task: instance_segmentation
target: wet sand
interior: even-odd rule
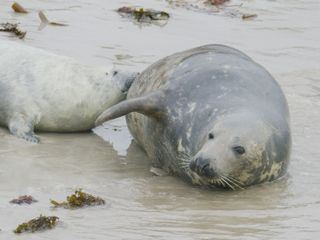
[[[8,39],[76,58],[86,63],[103,65],[112,63],[124,69],[141,71],[152,62],[171,53],[208,43],[220,43],[235,47],[245,52],[271,72],[284,90],[290,107],[293,138],[293,147],[288,177],[280,181],[250,188],[244,191],[208,191],[191,186],[174,177],[155,177],[149,172],[150,162],[142,150],[132,142],[123,118],[96,130],[103,139],[93,133],[65,134],[39,133],[42,143],[38,145],[29,144],[10,135],[6,129],[0,129],[0,239],[140,239],[316,239],[320,233],[320,192],[319,188],[320,156],[319,138],[320,134],[320,49],[319,4],[317,0],[301,1],[242,1],[244,6],[213,14],[198,9],[172,6],[165,1],[156,0],[126,1],[86,1],[82,0],[72,1],[18,1],[31,12],[26,15],[15,14],[10,10],[11,1],[0,0],[0,22],[20,22],[22,29],[27,31],[26,39],[20,40],[7,33],[0,33],[0,39]],[[137,5],[168,11],[172,16],[166,26],[140,26],[118,15],[114,10],[124,5]],[[76,210],[50,209],[49,199],[62,200],[79,187],[90,193],[103,197],[108,202],[105,206]],[[40,233],[17,236],[12,232],[16,225],[41,214],[60,216],[61,223],[53,230]],[[50,20],[69,24],[65,27],[49,26],[39,32],[37,10],[43,10]],[[9,205],[10,199],[25,194],[33,195],[39,202],[29,206]],[[258,18],[246,21],[238,17],[230,17],[232,11],[258,14]],[[232,1],[235,5],[241,1]]]

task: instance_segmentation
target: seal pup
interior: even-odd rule
[[[90,66],[80,63],[71,58],[57,55],[43,50],[11,42],[4,41],[0,41],[0,125],[8,128],[13,135],[35,143],[39,142],[39,138],[35,135],[34,130],[38,131],[59,132],[68,132],[85,131],[91,129],[94,125],[95,120],[103,110],[124,99],[129,88],[136,75],[133,73],[126,73],[115,69],[111,66],[102,67]]]
[[[288,166],[291,144],[291,138],[288,106],[284,95],[278,84],[274,79],[265,69],[243,53],[233,48],[222,45],[206,45],[172,55],[158,61],[142,72],[129,90],[127,100],[108,109],[97,119],[96,125],[108,120],[127,114],[126,120],[130,131],[134,138],[143,148],[152,160],[154,165],[163,169],[170,173],[178,175],[192,183],[203,186],[230,189],[244,188],[252,185],[274,180],[284,175]]]

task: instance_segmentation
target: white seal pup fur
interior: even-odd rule
[[[8,128],[13,135],[31,142],[39,143],[39,139],[33,131],[61,132],[73,132],[89,130],[94,127],[94,122],[97,117],[103,110],[119,102],[124,99],[128,90],[136,75],[135,73],[123,72],[115,69],[112,65],[103,67],[91,66],[83,64],[69,57],[61,56],[36,48],[8,41],[0,41],[0,125]]]

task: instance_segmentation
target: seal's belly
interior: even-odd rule
[[[70,101],[65,104],[56,104],[60,102],[58,100],[55,105],[53,100],[52,105],[48,104],[48,107],[41,106],[39,109],[40,113],[39,122],[35,126],[35,131],[66,132],[85,131],[89,130],[94,127],[94,122],[97,117],[102,111],[102,106],[98,106],[94,102],[87,104],[77,104]]]
[[[72,115],[64,115],[58,114],[60,115],[51,116],[53,115],[42,116],[42,117],[39,123],[35,125],[35,130],[38,131],[59,132],[68,132],[85,131],[89,130],[94,127],[94,121],[96,117],[94,116],[82,116],[78,114]]]

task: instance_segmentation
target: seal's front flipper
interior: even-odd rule
[[[156,176],[162,177],[164,176],[168,176],[168,173],[163,170],[164,169],[153,167],[151,167],[150,170],[150,172]]]
[[[165,99],[165,94],[163,90],[158,90],[160,91],[152,92],[145,96],[129,99],[122,102],[113,106],[102,113],[97,119],[95,123],[96,126],[100,125],[104,122],[117,118],[132,112],[137,112],[153,118],[159,119],[165,115],[163,107]]]
[[[17,116],[16,116],[10,119],[8,126],[9,129],[12,134],[29,142],[35,143],[39,143],[40,140],[39,140],[38,136],[35,135],[34,130],[33,122],[29,120],[21,115]]]

